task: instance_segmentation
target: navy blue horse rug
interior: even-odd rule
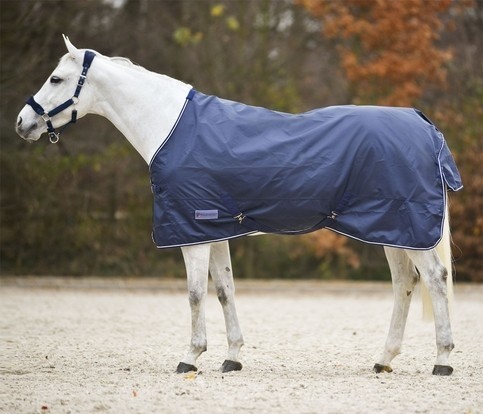
[[[423,114],[415,109],[365,106],[334,106],[295,115],[272,111],[222,99],[191,90],[176,125],[156,153],[149,165],[154,196],[153,239],[158,248],[181,246],[224,240],[249,234],[257,231],[282,234],[301,234],[325,227],[364,242],[415,249],[433,248],[441,239],[446,199],[446,189],[459,190],[462,186],[460,176],[443,136]]]

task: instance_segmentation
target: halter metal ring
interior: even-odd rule
[[[49,133],[49,141],[53,144],[55,144],[59,142],[60,138],[60,133],[50,132]]]

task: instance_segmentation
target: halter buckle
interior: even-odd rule
[[[85,73],[81,74],[79,79],[78,82],[77,86],[78,86],[82,87],[84,84],[86,79],[86,75],[83,74]]]

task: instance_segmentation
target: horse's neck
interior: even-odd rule
[[[124,135],[145,160],[149,164],[156,151],[168,135],[175,123],[185,103],[186,98],[191,86],[171,78],[146,71],[129,68],[114,62],[98,59],[98,70],[92,71],[96,73],[96,84],[97,102],[93,112],[109,119]]]

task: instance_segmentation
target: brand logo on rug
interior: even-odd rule
[[[218,210],[195,210],[195,219],[198,220],[209,220],[218,219]]]

